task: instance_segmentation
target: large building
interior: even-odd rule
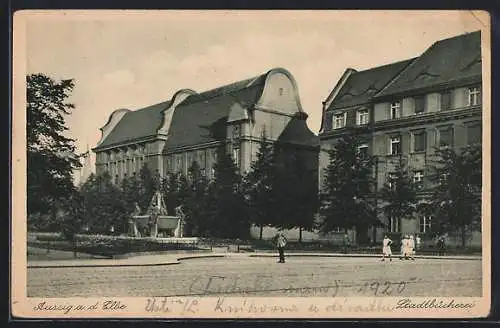
[[[410,172],[420,191],[419,197],[423,197],[431,183],[429,179],[429,162],[435,147],[451,147],[460,148],[468,144],[481,143],[482,105],[481,87],[482,83],[481,38],[480,32],[474,32],[436,42],[418,57],[362,71],[347,69],[331,93],[324,102],[322,126],[320,132],[321,147],[320,160],[320,183],[324,182],[323,169],[328,163],[327,150],[333,146],[337,138],[357,128],[362,129],[365,142],[360,145],[359,150],[375,156],[377,160],[375,171],[378,189],[382,187],[394,171],[396,163],[401,156],[407,161]],[[377,237],[379,241],[384,231],[427,234],[432,231],[432,217],[421,215],[415,220],[398,220],[380,216],[387,228],[378,230]]]
[[[106,171],[112,176],[114,182],[118,184],[124,177],[137,175],[144,164],[164,178],[167,173],[181,172],[187,174],[188,168],[196,161],[200,167],[202,173],[211,179],[218,149],[223,145],[233,156],[242,173],[247,172],[259,149],[259,142],[264,134],[269,142],[277,142],[305,158],[312,175],[316,177],[318,166],[319,138],[310,131],[306,122],[308,116],[302,108],[296,83],[292,75],[286,69],[276,68],[256,77],[248,79],[200,93],[185,88],[175,93],[171,99],[139,110],[119,109],[112,112],[107,123],[101,128],[102,134],[101,140],[93,150],[96,154],[96,173],[100,174]]]

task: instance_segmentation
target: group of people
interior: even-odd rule
[[[419,249],[420,243],[420,237],[418,236],[414,237],[413,235],[404,235],[401,241],[400,254],[399,259],[401,260],[405,259],[415,260],[414,256],[418,247]],[[392,262],[392,252],[391,247],[393,243],[391,239],[385,234],[383,241],[383,246],[382,250],[383,256],[381,261],[385,261],[386,256]]]
[[[399,260],[415,260],[415,256],[416,252],[420,247],[421,241],[420,236],[404,235],[401,240]],[[281,231],[276,234],[274,238],[274,242],[278,250],[279,256],[278,263],[285,263],[285,259],[284,250],[287,243],[287,239]],[[385,234],[382,244],[382,251],[383,255],[381,261],[385,261],[386,257],[392,262],[392,251],[391,246],[393,245],[393,241]],[[438,244],[439,249],[444,249],[444,237],[439,239]]]

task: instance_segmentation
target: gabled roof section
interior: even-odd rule
[[[340,109],[359,105],[369,103],[372,97],[380,91],[393,79],[407,67],[414,59],[411,59],[369,69],[361,71],[353,71],[343,85],[335,98],[327,109],[328,110]]]
[[[94,149],[99,149],[121,144],[127,142],[156,135],[158,129],[162,123],[163,119],[162,111],[168,108],[170,104],[170,101],[166,101],[137,110],[127,112],[116,125],[106,138]]]
[[[172,121],[165,149],[167,152],[173,149],[201,144],[216,141],[224,140],[226,137],[226,125],[230,112],[235,106],[239,106],[243,108],[249,108],[255,104],[261,94],[268,73],[256,77],[237,82],[211,90],[190,96],[177,106],[176,110],[173,115]]]
[[[305,117],[298,117],[296,116],[292,118],[278,138],[278,142],[282,142],[311,147],[319,147],[320,143],[319,137],[312,132],[307,125]]]
[[[375,96],[380,97],[389,96],[410,91],[445,85],[450,83],[462,81],[466,82],[468,81],[475,82],[480,80],[482,71],[481,64],[481,38],[480,31],[469,33],[442,40],[436,42],[401,73],[393,82],[389,84]]]

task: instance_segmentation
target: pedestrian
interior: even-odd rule
[[[348,253],[348,249],[350,245],[350,240],[348,234],[346,234],[348,233],[344,234],[343,240],[344,252],[346,254]]]
[[[406,247],[406,236],[404,235],[402,235],[401,243],[400,248],[400,260],[401,260],[405,259]]]
[[[445,237],[446,236],[442,235],[438,238],[437,247],[438,245],[438,254],[444,256],[445,254]]]
[[[410,235],[410,238],[408,240],[408,256],[410,259],[414,261],[415,260],[414,256],[415,252],[415,243],[414,236],[412,235]]]
[[[385,235],[383,241],[383,250],[382,248],[383,257],[381,261],[385,261],[385,259],[386,255],[388,257],[390,261],[392,261],[392,257],[391,259],[392,253],[391,249],[392,241],[392,240],[387,237],[389,236]]]
[[[416,250],[420,250],[421,242],[421,238],[417,233],[415,240],[416,246]]]
[[[283,234],[282,232],[279,232],[276,237],[276,243],[279,254],[279,258],[278,263],[285,263],[285,260],[284,249],[287,243],[287,239],[286,238]]]

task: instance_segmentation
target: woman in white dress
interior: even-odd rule
[[[389,236],[385,235],[383,241],[383,250],[382,248],[383,257],[381,261],[384,261],[386,256],[388,257],[391,262],[392,260],[391,255],[392,257],[392,252],[391,248],[392,240],[387,237]]]

